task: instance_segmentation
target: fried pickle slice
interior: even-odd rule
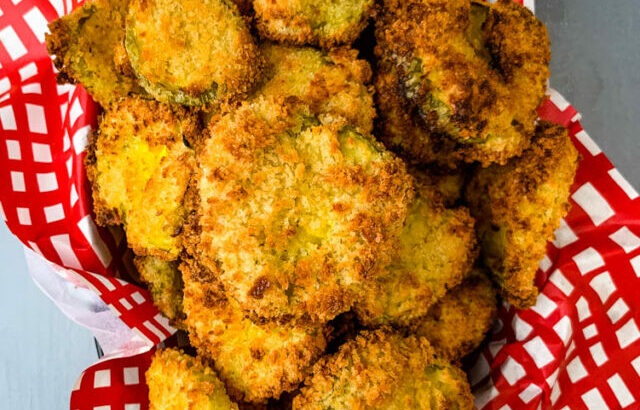
[[[482,259],[493,274],[506,300],[518,308],[526,308],[535,304],[538,292],[534,280],[539,261],[545,256],[547,241],[553,240],[555,230],[559,227],[561,218],[568,212],[570,188],[575,176],[578,164],[578,153],[571,141],[566,129],[558,125],[543,121],[538,125],[531,147],[521,157],[513,159],[505,166],[494,166],[478,170],[467,187],[466,196],[473,215],[477,218],[479,239],[482,247]]]
[[[478,161],[485,165],[495,162],[503,164],[511,157],[518,155],[526,148],[533,134],[537,107],[542,103],[549,73],[548,65],[550,59],[549,42],[546,27],[526,8],[509,0],[501,0],[494,4],[474,2],[467,0],[386,0],[383,13],[377,23],[378,55],[398,70],[399,84],[404,96],[413,106],[427,133],[445,135],[460,145],[462,159],[467,162]],[[421,146],[420,142],[406,141],[406,147]]]
[[[374,9],[374,0],[352,0],[332,1],[310,0],[253,0],[256,19],[256,24],[261,37],[275,41],[299,45],[312,45],[327,48],[339,45],[347,45],[352,43],[366,26],[369,18],[372,14]]]
[[[464,167],[454,170],[436,167],[429,167],[423,168],[409,167],[408,171],[416,180],[418,185],[430,190],[435,197],[437,201],[441,201],[446,208],[453,208],[462,199],[467,176],[467,171]]]
[[[477,271],[449,292],[434,305],[430,308],[426,317],[411,324],[411,332],[417,336],[425,337],[431,344],[439,357],[454,361],[458,361],[471,352],[481,344],[490,328],[497,313],[497,296],[492,284],[483,271]]]
[[[372,279],[385,259],[393,240],[400,232],[413,192],[412,181],[403,163],[370,136],[360,133],[340,119],[328,116],[315,117],[308,107],[292,99],[260,98],[217,118],[209,127],[209,135],[196,150],[199,166],[195,228],[189,236],[196,245],[191,252],[208,268],[215,271],[220,265],[220,278],[229,297],[235,299],[242,308],[264,319],[301,319],[325,322],[350,308],[364,282]]]
[[[473,399],[465,373],[460,369],[443,360],[437,359],[433,349],[425,339],[412,336],[405,338],[388,330],[363,331],[355,340],[348,342],[339,349],[338,353],[325,357],[314,366],[313,374],[305,382],[300,395],[294,398],[293,409],[468,409],[473,409]]]
[[[262,86],[258,88],[256,95],[291,96],[297,97],[309,106],[316,115],[327,113],[344,117],[351,124],[358,127],[362,132],[368,133],[372,132],[374,118],[376,114],[373,102],[373,88],[370,84],[372,73],[368,61],[357,58],[357,50],[346,47],[336,48],[326,52],[309,47],[295,47],[265,43],[261,45],[261,50],[267,61],[266,75]]]
[[[128,0],[96,0],[86,3],[68,15],[49,23],[50,34],[45,35],[48,53],[55,56],[54,63],[59,72],[58,81],[64,83],[81,83],[93,98],[104,107],[114,101],[132,94],[139,94],[144,92],[134,76],[127,75],[122,68],[123,62],[118,62],[118,50],[124,39],[124,23]]]
[[[197,131],[197,122],[189,112],[182,108],[169,106],[135,97],[131,97],[113,104],[100,119],[98,131],[92,137],[86,161],[87,174],[92,186],[94,206],[97,223],[101,226],[123,224],[129,245],[137,255],[152,255],[165,260],[175,260],[181,249],[181,230],[187,214],[183,199],[195,164],[193,150],[185,145],[184,138],[192,138]]]
[[[409,326],[411,322],[426,315],[429,308],[449,290],[459,284],[471,270],[477,254],[474,221],[466,208],[446,209],[441,200],[429,185],[417,185],[418,195],[411,206],[392,258],[381,274],[370,285],[367,292],[363,292],[354,309],[363,325],[373,327],[388,324],[399,326]]]
[[[215,368],[227,387],[232,399],[263,404],[269,398],[277,398],[284,392],[293,390],[303,380],[326,347],[326,343],[322,326],[282,326],[272,323],[261,325],[252,322],[232,300],[228,299],[215,275],[192,259],[185,259],[181,265],[185,285],[184,294],[184,306],[191,344],[198,350],[199,354],[212,360]]]
[[[206,103],[223,101],[243,96],[258,82],[263,63],[258,48],[235,4],[226,0],[185,0],[177,2],[170,0],[131,0],[126,23],[125,45],[132,66],[145,90],[159,101],[187,105],[201,105]]]
[[[150,366],[145,374],[146,382],[149,388],[149,410],[182,410],[187,409],[210,410],[237,410],[238,406],[231,401],[225,390],[224,386],[210,367],[200,359],[192,357],[176,349],[166,349],[155,351]]]
[[[182,276],[178,268],[178,262],[174,261],[168,262],[152,256],[136,256],[134,259],[135,266],[139,273],[142,280],[148,284],[153,303],[173,324],[178,324],[184,319],[184,315],[182,303],[183,299],[183,287]]]

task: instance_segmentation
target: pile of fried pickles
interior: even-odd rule
[[[188,334],[190,346],[183,350],[168,348],[156,351],[146,375],[151,409],[293,408],[298,409],[473,409],[473,397],[461,362],[479,348],[493,324],[499,301],[523,309],[535,304],[538,291],[534,283],[538,264],[569,206],[568,196],[579,158],[565,128],[536,118],[545,96],[550,56],[547,28],[526,8],[510,0],[489,3],[473,0],[93,0],[51,24],[47,44],[62,82],[81,84],[103,109],[85,160],[98,225],[123,227],[141,282],[149,288],[154,304],[178,328]]]

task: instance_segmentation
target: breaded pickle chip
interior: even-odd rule
[[[367,331],[342,346],[336,354],[324,357],[314,368],[313,375],[306,380],[299,396],[294,398],[293,409],[443,409],[473,409],[473,399],[465,373],[460,369],[442,360],[435,358],[434,351],[426,339],[412,336],[406,338],[386,330]]]
[[[262,63],[258,48],[235,4],[225,0],[131,0],[127,19],[125,44],[132,66],[144,88],[156,99],[163,102],[187,105],[200,105],[210,102],[224,101],[246,94],[259,79]]]
[[[539,261],[545,256],[546,242],[553,239],[555,230],[559,227],[561,218],[568,212],[570,188],[578,166],[578,153],[571,141],[566,129],[558,125],[543,121],[538,126],[531,146],[521,157],[513,159],[505,166],[493,166],[478,171],[467,188],[466,196],[472,212],[478,222],[478,233],[482,248],[482,256],[485,264],[493,274],[506,300],[518,308],[526,308],[535,304],[538,292],[534,280]]]
[[[85,4],[68,15],[49,23],[50,33],[46,37],[48,53],[56,56],[54,63],[59,72],[58,80],[63,82],[80,83],[98,103],[105,106],[118,99],[143,92],[135,77],[122,72],[116,60],[117,52],[123,41],[127,0],[94,0]]]
[[[176,323],[182,320],[184,316],[182,304],[183,296],[183,286],[182,277],[178,267],[178,262],[168,262],[152,256],[135,256],[134,263],[143,281],[149,285],[151,297],[155,306],[168,318]]]
[[[212,273],[192,260],[188,259],[181,264],[185,286],[184,306],[191,344],[197,348],[199,354],[213,360],[214,366],[227,387],[230,395],[237,400],[260,403],[270,398],[278,398],[281,393],[293,390],[303,380],[326,347],[322,326],[305,326],[301,327],[283,326],[271,323],[264,325],[255,324],[244,315],[241,309],[225,296],[219,283]]]
[[[429,309],[427,316],[423,319],[411,324],[413,334],[427,338],[436,351],[438,356],[454,361],[460,360],[480,345],[490,328],[497,313],[497,296],[492,284],[482,271],[477,271],[461,284],[453,289]]]
[[[351,44],[365,27],[368,19],[373,12],[374,0],[351,0],[333,1],[311,0],[254,0],[253,4],[256,15],[256,23],[261,36],[271,40],[293,44],[302,45],[308,44],[327,48],[338,45]]]
[[[210,135],[196,151],[199,165],[197,229],[189,236],[196,241],[196,249],[191,251],[205,266],[214,271],[220,266],[220,277],[229,297],[235,299],[243,308],[262,318],[271,319],[301,318],[326,321],[349,309],[365,281],[371,280],[388,253],[388,248],[399,233],[407,212],[407,204],[413,196],[413,186],[404,164],[368,135],[361,134],[342,120],[325,116],[318,120],[307,107],[291,99],[259,98],[213,120],[209,128]]]
[[[443,169],[437,167],[421,168],[409,167],[409,172],[416,180],[418,185],[430,190],[438,201],[442,201],[445,207],[454,207],[457,202],[463,197],[465,184],[467,176],[467,170],[462,167],[456,170]]]
[[[195,164],[193,150],[185,145],[184,138],[192,138],[197,129],[195,118],[184,109],[137,98],[128,98],[111,106],[101,118],[98,132],[93,136],[86,162],[88,176],[93,188],[94,209],[98,224],[103,225],[123,224],[130,247],[139,255],[152,255],[167,260],[175,259],[181,249],[181,233],[186,214],[183,204],[184,196]]]
[[[466,0],[386,0],[381,18],[377,22],[378,55],[397,68],[404,96],[415,108],[422,121],[423,128],[430,133],[443,134],[458,143],[473,145],[464,150],[463,160],[468,161],[479,161],[485,165],[495,162],[503,164],[511,157],[518,155],[526,148],[533,134],[537,107],[543,102],[549,71],[550,50],[546,28],[528,9],[510,0],[501,0],[494,4],[477,3]]]
[[[238,406],[230,400],[221,381],[217,377],[214,371],[199,359],[187,355],[176,349],[164,349],[155,352],[150,365],[145,375],[147,384],[149,388],[149,410],[182,410],[187,409],[210,410],[237,410]]]
[[[474,221],[466,208],[446,209],[441,200],[429,185],[418,185],[418,196],[411,206],[391,261],[354,306],[360,322],[366,326],[377,326],[387,324],[407,326],[413,321],[426,315],[429,308],[450,289],[459,284],[466,275],[470,272],[477,254],[474,226]]]
[[[376,114],[373,104],[373,87],[369,85],[372,73],[368,62],[357,58],[357,50],[345,47],[333,49],[325,53],[310,47],[294,47],[266,43],[261,46],[261,50],[267,61],[266,75],[263,84],[257,91],[256,95],[273,96],[296,96],[308,105],[315,114],[323,114],[328,113],[344,117],[349,123],[356,126],[363,132],[370,133],[373,128],[373,120]]]

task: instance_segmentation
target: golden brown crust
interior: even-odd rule
[[[546,241],[552,240],[554,231],[569,208],[569,190],[576,172],[578,161],[578,154],[569,137],[566,129],[558,125],[543,121],[537,127],[535,136],[531,146],[520,158],[512,159],[505,167],[493,166],[477,171],[467,188],[466,196],[471,209],[478,221],[478,232],[481,243],[484,262],[494,275],[506,300],[518,308],[527,308],[535,303],[538,291],[533,283],[539,262],[546,252]]]
[[[93,204],[97,223],[102,226],[123,223],[126,232],[129,245],[137,255],[150,255],[166,260],[176,259],[182,247],[182,227],[187,213],[183,205],[184,195],[194,167],[194,154],[184,143],[183,139],[189,139],[199,131],[198,121],[191,113],[180,107],[170,107],[156,102],[134,97],[130,97],[109,106],[100,120],[98,131],[92,134],[85,163],[88,178],[92,185]]]
[[[167,262],[152,256],[136,256],[133,262],[141,278],[149,287],[150,292],[154,305],[169,319],[171,324],[178,327],[182,327],[182,322],[184,319],[184,314],[182,306],[183,294],[183,289],[182,276],[178,268],[178,262]]]
[[[374,13],[374,0],[345,0],[338,2],[326,2],[315,0],[254,0],[254,6],[256,17],[256,25],[261,37],[274,41],[298,45],[313,45],[328,48],[341,45],[348,45],[352,43],[366,26],[369,18]]]
[[[81,83],[93,98],[103,106],[132,94],[141,94],[145,91],[138,85],[134,75],[122,69],[129,64],[121,53],[124,36],[124,18],[128,0],[94,0],[85,4],[68,15],[53,21],[49,25],[50,34],[46,34],[47,51],[51,55],[55,55],[54,64],[58,71],[58,83]]]
[[[347,122],[357,127],[364,133],[370,133],[373,128],[373,120],[376,114],[373,102],[373,87],[370,83],[372,72],[368,61],[357,58],[357,50],[346,47],[334,48],[327,52],[320,51],[310,47],[294,47],[265,43],[261,45],[261,50],[267,61],[266,74],[262,84],[254,94],[265,96],[295,96],[310,107],[313,113],[317,115],[327,114],[344,117]]]
[[[293,390],[305,378],[313,363],[320,357],[326,346],[322,326],[286,327],[275,324],[259,325],[246,318],[239,307],[225,296],[223,288],[217,278],[218,274],[205,268],[192,259],[186,258],[180,266],[185,284],[184,297],[184,306],[191,344],[198,349],[199,355],[210,358],[233,399],[256,403],[263,403],[270,398],[278,398],[281,393]]]
[[[424,319],[412,323],[410,329],[413,334],[424,337],[432,344],[438,356],[453,361],[458,361],[471,352],[481,344],[490,328],[497,313],[497,296],[492,284],[482,271],[478,271],[450,291],[436,304],[432,306]]]
[[[383,61],[382,66],[398,85],[386,87],[400,93],[415,112],[405,111],[404,115],[414,115],[413,121],[423,130],[412,130],[408,137],[387,130],[387,138],[417,159],[433,160],[433,152],[442,147],[431,145],[445,135],[455,144],[447,150],[452,160],[477,161],[486,166],[493,162],[504,163],[511,157],[518,155],[526,148],[532,135],[537,108],[544,98],[550,55],[546,28],[525,8],[511,1],[502,0],[494,4],[477,3],[466,0],[386,0],[381,17],[377,20],[376,35],[378,42],[376,52]]]
[[[454,406],[461,409],[473,409],[473,399],[466,376],[462,370],[435,358],[433,349],[424,338],[409,337],[405,338],[387,329],[370,332],[366,331],[342,346],[336,354],[324,357],[315,367],[312,375],[301,389],[301,394],[293,399],[293,409],[355,408],[360,409],[445,409]]]
[[[203,360],[189,356],[176,349],[166,349],[156,351],[153,356],[149,367],[145,374],[146,382],[149,388],[149,410],[180,410],[187,409],[210,410],[237,410],[238,406],[230,400],[226,393],[224,386],[217,377],[215,373]]]
[[[408,203],[413,195],[412,183],[403,163],[386,151],[369,136],[360,134],[339,119],[326,117],[318,121],[306,106],[279,98],[260,98],[214,120],[209,128],[210,138],[201,143],[197,155],[200,168],[198,182],[199,203],[196,234],[191,236],[196,243],[193,253],[209,270],[221,266],[221,279],[228,294],[246,310],[266,319],[296,318],[325,321],[349,309],[365,281],[372,280],[377,264],[382,263],[405,218]]]
[[[426,315],[429,308],[449,290],[459,284],[466,275],[470,272],[478,252],[474,228],[474,221],[466,208],[446,209],[440,196],[431,185],[419,185],[417,189],[419,195],[411,206],[402,231],[389,264],[384,268],[379,278],[369,285],[368,292],[363,293],[355,306],[355,310],[361,323],[370,327],[388,324],[399,326],[407,326],[415,320]]]

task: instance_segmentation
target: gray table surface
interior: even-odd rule
[[[552,86],[562,93],[583,115],[583,126],[620,170],[636,187],[640,187],[640,168],[635,158],[640,158],[640,138],[635,124],[640,117],[640,40],[640,4],[634,0],[619,0],[612,2],[597,0],[538,0],[536,13],[548,25],[552,41]],[[64,317],[46,297],[40,292],[28,277],[20,244],[10,234],[4,225],[0,223],[0,266],[2,285],[0,289],[0,349],[0,409],[66,409],[71,385],[81,371],[96,359],[92,338],[89,332]]]

